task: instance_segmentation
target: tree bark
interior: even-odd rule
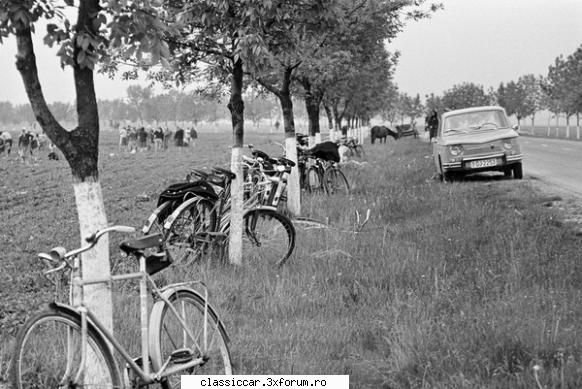
[[[243,84],[243,62],[239,59],[233,65],[231,84],[231,93],[228,107],[231,113],[233,132],[233,145],[231,157],[231,170],[236,174],[236,178],[232,181],[231,190],[231,207],[229,241],[229,261],[234,264],[238,265],[242,264],[242,244],[243,222],[243,186],[241,158],[244,141],[244,103],[242,98]]]

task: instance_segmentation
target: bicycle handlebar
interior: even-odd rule
[[[52,263],[61,262],[61,264],[57,267],[44,272],[46,275],[63,269],[66,267],[73,267],[68,259],[89,250],[96,245],[96,244],[102,236],[110,232],[116,232],[129,233],[137,231],[134,227],[117,225],[115,226],[111,226],[97,231],[86,238],[85,239],[89,244],[80,248],[68,252],[62,247],[56,247],[51,250],[50,254],[43,253],[39,253],[38,257],[44,260]]]

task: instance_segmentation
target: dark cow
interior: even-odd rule
[[[373,126],[371,129],[371,143],[374,144],[376,139],[377,139],[381,142],[386,143],[386,139],[388,136],[392,136],[395,140],[399,138],[399,134],[396,132],[385,126]]]
[[[414,124],[404,124],[400,125],[396,125],[396,129],[400,137],[408,136],[413,135],[416,139],[418,135],[418,133]]]

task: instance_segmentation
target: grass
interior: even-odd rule
[[[162,282],[196,278],[207,282],[212,302],[224,321],[232,341],[231,350],[236,374],[349,374],[352,388],[537,388],[534,366],[540,367],[537,376],[543,388],[582,387],[581,297],[582,273],[580,241],[550,208],[527,180],[508,180],[497,177],[476,177],[446,185],[430,179],[433,173],[428,144],[407,138],[387,144],[365,145],[369,164],[344,169],[354,189],[349,198],[317,197],[303,199],[304,215],[329,222],[332,228],[299,230],[296,251],[283,269],[238,267],[206,262],[189,268],[170,268],[161,273]],[[6,369],[13,334],[28,312],[51,298],[51,288],[41,276],[35,254],[59,244],[71,248],[80,244],[69,170],[64,160],[28,168],[4,159],[0,171],[2,176],[0,206],[3,284],[0,289],[1,373]],[[178,150],[174,153],[125,155],[117,153],[114,139],[105,133],[102,140],[101,179],[109,223],[140,226],[154,208],[157,194],[167,185],[182,178],[191,166],[228,165],[230,133],[226,133],[200,134],[195,150]],[[137,311],[129,308],[135,302],[133,286],[125,284],[115,289],[115,299],[119,304],[114,327],[133,351],[138,347],[137,334],[131,323],[137,319]],[[251,133],[246,139],[265,151],[276,151],[268,141],[278,137]],[[369,208],[372,216],[361,233],[353,233],[357,211],[363,216]],[[120,238],[112,239],[112,258],[115,268],[134,266],[120,261],[115,245]]]

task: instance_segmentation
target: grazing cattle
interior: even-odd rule
[[[399,137],[402,137],[412,135],[416,138],[417,138],[418,134],[414,124],[403,124],[401,125],[396,125],[396,129],[399,135]]]
[[[399,138],[399,134],[396,132],[385,126],[375,126],[371,128],[371,143],[374,144],[376,139],[377,139],[381,142],[386,143],[386,139],[388,136],[392,136],[395,140]]]

